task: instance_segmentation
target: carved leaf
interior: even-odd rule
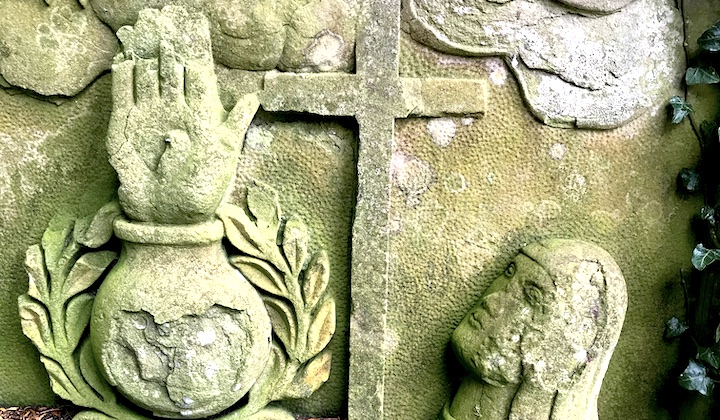
[[[301,218],[293,214],[287,221],[284,228],[283,237],[282,248],[291,271],[296,276],[302,268],[307,257],[308,233],[307,227]]]
[[[278,381],[283,376],[287,363],[285,353],[274,341],[272,344],[270,357],[261,375],[256,381],[249,392],[249,405],[254,405],[256,400],[263,401],[269,396],[273,397],[277,394],[276,389]]]
[[[223,222],[226,235],[231,244],[243,253],[260,258],[262,258],[262,253],[259,244],[263,240],[262,235],[255,224],[250,219],[243,209],[237,206],[229,204],[225,204],[218,210],[217,214]]]
[[[97,248],[107,243],[111,238],[113,234],[113,223],[115,219],[123,213],[118,200],[116,199],[102,206],[96,213],[80,219],[75,222],[73,235],[76,241],[85,246],[92,248]]]
[[[65,327],[69,349],[75,349],[78,345],[81,338],[90,320],[92,309],[93,296],[89,294],[82,294],[70,300],[68,304],[65,317]]]
[[[79,355],[79,363],[81,374],[87,382],[102,398],[105,403],[114,402],[116,397],[110,385],[100,373],[99,369],[95,361],[90,341],[86,340],[82,345]]]
[[[45,258],[45,265],[50,275],[52,281],[56,281],[60,280],[67,274],[65,271],[80,249],[79,245],[72,236],[74,221],[61,217],[51,219],[50,225],[45,231],[42,238],[41,243]]]
[[[42,354],[50,354],[50,350],[54,350],[54,341],[52,335],[51,326],[46,308],[25,294],[18,297],[19,311],[23,333],[29,338]]]
[[[292,352],[295,339],[297,335],[296,318],[294,312],[289,304],[280,299],[264,296],[263,299],[270,317],[273,331],[283,345],[288,353]]]
[[[112,251],[100,251],[85,254],[81,256],[77,262],[75,263],[63,284],[62,294],[67,299],[89,288],[102,274],[106,269],[116,258],[117,254]]]
[[[308,345],[307,358],[311,357],[318,353],[325,348],[334,335],[336,327],[336,311],[334,299],[328,298],[321,306],[311,324],[308,333]]]
[[[28,294],[32,297],[46,304],[49,300],[49,283],[48,274],[45,268],[45,263],[42,250],[38,244],[29,247],[26,253],[25,264],[25,268],[29,278],[29,287]]]
[[[275,240],[279,226],[280,220],[280,207],[277,193],[274,189],[267,185],[256,180],[253,186],[248,188],[247,197],[247,204],[250,211],[256,219],[257,227],[264,234],[265,238]]]
[[[325,292],[329,279],[330,270],[329,265],[329,260],[326,251],[322,250],[314,255],[305,273],[303,288],[303,292],[305,303],[307,308],[313,308],[317,303]]]
[[[294,378],[292,383],[286,391],[284,396],[287,398],[308,398],[323,384],[328,380],[331,367],[332,355],[330,351],[326,351],[312,359],[298,375]]]
[[[269,293],[280,296],[287,296],[287,289],[283,281],[282,276],[274,267],[262,260],[256,258],[243,256],[230,257],[230,262],[239,269],[242,274],[255,286]]]
[[[57,362],[47,357],[41,356],[42,363],[44,364],[50,378],[50,384],[53,391],[59,396],[64,399],[72,401],[76,398],[73,398],[79,394],[68,378],[63,369]]]

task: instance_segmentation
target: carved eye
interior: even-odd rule
[[[509,264],[504,273],[505,276],[509,278],[512,278],[514,275],[516,271],[516,266],[515,262],[513,262]]]
[[[543,301],[543,293],[540,288],[533,284],[529,284],[524,287],[524,292],[530,303],[534,305],[540,305]]]

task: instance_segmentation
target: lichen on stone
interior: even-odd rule
[[[103,359],[109,376],[133,402],[164,417],[198,418],[213,413],[207,407],[228,406],[243,397],[252,384],[245,376],[249,363],[254,363],[253,343],[256,338],[247,327],[250,321],[247,312],[214,305],[201,315],[185,315],[176,320],[157,325],[151,313],[125,311],[118,313],[111,323],[110,331],[111,341],[103,348]]]

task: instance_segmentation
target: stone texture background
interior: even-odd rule
[[[39,355],[31,343],[21,332],[16,298],[27,290],[27,276],[24,271],[23,264],[27,247],[39,241],[50,219],[59,211],[77,214],[88,213],[101,205],[117,186],[115,172],[108,163],[104,140],[110,112],[110,77],[103,77],[76,97],[63,101],[58,105],[16,92],[12,94],[0,88],[0,242],[2,246],[0,253],[0,405],[52,404],[56,399],[50,390],[46,372],[39,361]]]
[[[668,376],[676,361],[677,347],[663,341],[664,321],[672,316],[684,313],[679,271],[688,268],[694,242],[689,230],[690,219],[702,203],[696,199],[683,200],[675,192],[675,179],[681,168],[695,165],[699,148],[688,123],[677,126],[669,125],[663,98],[651,111],[619,129],[604,131],[558,129],[542,125],[534,119],[523,104],[516,83],[501,60],[460,58],[438,53],[404,39],[401,72],[406,76],[444,75],[487,78],[491,83],[488,114],[480,118],[412,119],[397,122],[393,162],[394,184],[391,207],[390,292],[386,343],[388,360],[385,405],[386,418],[430,419],[439,412],[463,373],[447,345],[451,332],[489,284],[498,275],[523,244],[545,237],[577,238],[595,242],[610,252],[622,268],[628,287],[629,307],[623,331],[609,368],[599,400],[599,418],[657,419],[670,418],[658,399],[662,386],[676,379]]]

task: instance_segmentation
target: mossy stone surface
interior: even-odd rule
[[[600,393],[599,418],[612,419],[631,416],[638,419],[666,419],[670,417],[658,395],[665,384],[675,380],[670,373],[677,360],[677,347],[663,341],[664,322],[670,317],[684,313],[679,271],[688,268],[694,241],[689,228],[690,219],[702,203],[697,199],[682,200],[675,192],[675,179],[681,168],[695,165],[699,147],[688,124],[677,126],[669,124],[663,100],[673,95],[672,85],[650,112],[615,130],[603,131],[558,129],[539,124],[524,106],[515,81],[500,59],[466,59],[442,54],[410,42],[404,42],[400,73],[407,76],[436,75],[486,78],[490,81],[489,112],[480,118],[450,118],[442,123],[446,130],[437,130],[435,119],[397,120],[393,163],[394,183],[391,194],[390,285],[388,311],[385,417],[430,419],[437,415],[463,372],[447,351],[451,332],[493,280],[523,245],[541,238],[580,238],[600,245],[614,257],[626,278],[629,304],[625,324]],[[403,179],[424,180],[409,190]]]
[[[117,189],[116,174],[109,164],[105,144],[105,139],[110,109],[110,77],[103,77],[75,98],[65,101],[60,105],[0,89],[0,239],[3,245],[0,258],[0,405],[21,405],[52,404],[57,400],[49,387],[47,374],[40,363],[39,356],[28,339],[21,333],[16,297],[27,291],[27,276],[23,267],[24,255],[29,245],[38,243],[49,221],[59,212],[80,216],[94,211],[105,203]]]
[[[682,71],[682,43],[683,35],[681,14],[670,0],[600,1],[551,0],[481,1],[456,1],[408,0],[404,2],[403,17],[406,29],[414,39],[439,50],[463,56],[502,56],[515,75],[529,109],[538,119],[551,126],[605,129],[618,127],[645,112],[665,88],[666,83],[679,81]],[[638,22],[643,22],[642,28],[638,28]]]
[[[0,74],[6,81],[15,86],[32,90],[43,95],[57,95],[74,96],[83,90],[102,73],[109,70],[112,58],[118,51],[119,45],[113,31],[100,21],[93,10],[84,6],[85,1],[3,0],[0,3]]]
[[[350,298],[350,244],[356,189],[356,126],[349,120],[306,120],[293,118],[289,121],[278,121],[270,114],[260,114],[248,131],[244,148],[239,161],[235,189],[230,198],[230,202],[242,202],[244,188],[252,179],[261,180],[278,190],[281,207],[286,215],[296,214],[306,221],[310,235],[309,252],[326,249],[330,264],[330,277],[327,294],[336,300],[336,332],[328,347],[332,352],[332,364],[329,380],[308,399],[286,401],[281,404],[296,413],[326,417],[342,415],[346,412],[348,377]]]
[[[124,240],[119,260],[101,284],[94,302],[91,323],[91,338],[96,360],[108,381],[133,402],[161,417],[180,418],[202,418],[216,414],[230,407],[243,397],[262,372],[270,355],[271,331],[270,319],[258,292],[227,260],[227,256],[221,245],[223,231],[221,221],[197,226],[198,231],[207,234],[189,242],[176,233],[186,233],[192,227],[156,226],[117,220],[115,224],[116,235]],[[129,237],[134,225],[148,234]],[[165,234],[164,241],[151,241],[153,234]],[[216,232],[213,237],[205,232]]]
[[[0,135],[5,141],[0,146],[3,220],[0,231],[4,241],[4,251],[0,253],[3,295],[0,326],[0,405],[51,404],[57,399],[49,389],[47,377],[36,351],[22,334],[17,309],[17,296],[27,291],[27,278],[22,265],[27,246],[38,242],[49,220],[64,207],[77,216],[89,214],[104,204],[117,189],[117,178],[108,162],[105,140],[111,105],[109,76],[88,87],[84,93],[58,106],[23,94],[11,95],[0,89]],[[265,113],[250,129],[238,165],[238,176],[229,200],[237,202],[244,196],[244,185],[251,180],[261,180],[278,190],[284,213],[298,215],[305,219],[310,233],[310,251],[326,249],[330,258],[331,276],[328,292],[337,302],[337,332],[329,347],[334,352],[330,379],[308,400],[284,402],[294,412],[326,416],[339,415],[345,411],[347,390],[349,291],[349,242],[356,188],[356,125],[350,121],[280,118]],[[256,88],[253,73],[219,68],[221,96],[230,109],[237,99]]]

